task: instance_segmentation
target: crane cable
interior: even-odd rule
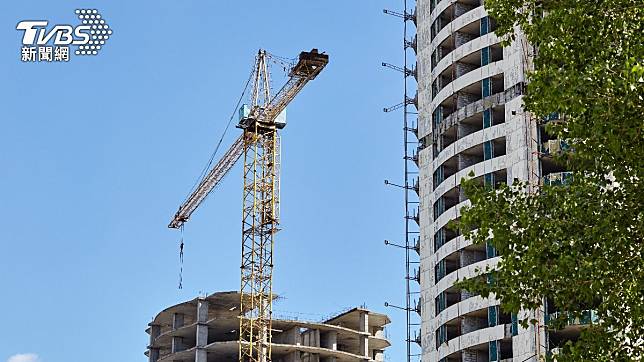
[[[253,68],[242,92],[221,136],[205,167],[203,169],[200,175],[196,180],[191,190],[186,197],[186,201],[203,180],[205,178],[208,171],[211,167],[215,157],[232,122],[248,89],[250,83],[255,72],[254,67]],[[180,264],[179,282],[178,289],[183,289],[183,274],[184,252],[184,224],[182,224],[180,228],[179,258]]]
[[[212,164],[233,119],[238,111],[240,105],[246,92],[255,72],[254,67],[251,72],[243,90],[232,113],[222,134],[218,142],[207,163],[203,169],[200,175],[196,180],[193,186],[190,191],[186,197],[186,201],[198,185],[205,177]]]
[[[184,225],[181,225],[180,251],[179,255],[180,261],[180,265],[179,282],[178,289],[182,289],[182,283],[183,279],[182,274],[183,274],[184,248]]]

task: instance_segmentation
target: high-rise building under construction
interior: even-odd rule
[[[405,171],[406,233],[405,242],[407,269],[407,360],[428,362],[537,361],[548,353],[555,353],[564,341],[577,338],[585,320],[572,320],[560,330],[547,329],[547,320],[558,312],[547,306],[515,316],[503,312],[497,299],[480,296],[458,288],[455,283],[497,263],[500,257],[492,245],[474,245],[447,224],[460,217],[460,209],[469,201],[460,186],[461,180],[471,173],[483,183],[493,186],[524,179],[534,185],[548,183],[565,183],[569,174],[552,161],[551,155],[562,146],[558,140],[549,140],[543,129],[544,120],[537,120],[521,109],[527,71],[532,67],[533,48],[520,33],[509,46],[503,47],[495,32],[495,20],[489,17],[482,0],[406,0],[404,13],[385,12],[402,18],[405,25],[405,67],[395,67],[405,74],[404,101],[394,108],[404,108],[405,136]],[[539,322],[525,329],[516,320],[527,315]]]

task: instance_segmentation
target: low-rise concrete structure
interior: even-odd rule
[[[146,352],[150,362],[233,362],[238,360],[239,307],[240,295],[236,292],[218,292],[205,297],[197,298],[168,308],[158,314],[150,324],[146,331],[150,336],[150,343]],[[372,312],[363,308],[355,308],[322,322],[280,319],[273,319],[272,346],[272,361],[277,362],[337,362],[384,361],[384,350],[391,345],[385,337],[384,328],[390,321],[386,315]]]

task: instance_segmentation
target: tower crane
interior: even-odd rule
[[[250,106],[242,106],[238,126],[243,132],[212,169],[206,174],[198,185],[180,207],[169,224],[169,228],[180,228],[215,188],[243,154],[243,182],[242,239],[240,301],[239,362],[271,362],[272,303],[273,299],[272,284],[274,238],[279,226],[280,140],[278,130],[283,129],[286,124],[283,113],[286,107],[310,80],[314,79],[328,63],[329,56],[313,48],[310,52],[301,52],[295,65],[290,68],[287,81],[275,95],[271,95],[269,62],[273,56],[264,50],[259,50],[254,67]]]

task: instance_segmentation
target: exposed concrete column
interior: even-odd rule
[[[300,353],[299,351],[293,351],[295,352],[288,353],[285,358],[285,362],[301,362]]]
[[[468,200],[468,198],[463,187],[460,185],[458,186],[459,196],[459,203]]]
[[[299,327],[295,328],[292,328],[288,333],[288,339],[289,337],[287,344],[290,343],[294,345],[301,345],[301,340],[300,331]]]
[[[306,353],[304,356],[304,358],[302,358],[303,362],[320,362],[320,359],[318,354]]]
[[[152,362],[157,362],[157,361],[159,357],[159,349],[157,348],[150,348],[149,353],[149,361]]]
[[[173,324],[172,326],[173,330],[176,330],[184,326],[184,314],[180,313],[174,313],[173,316]]]
[[[272,341],[275,343],[291,345],[301,345],[302,341],[300,335],[299,327],[293,327],[282,332],[274,336]]]
[[[176,337],[172,337],[171,352],[174,353],[184,350],[183,337]],[[180,313],[173,313],[173,323],[172,327],[174,331],[184,326],[184,314]]]
[[[306,330],[302,335],[302,345],[306,346],[315,347],[320,347],[320,331],[316,329]]]
[[[196,345],[197,349],[195,357],[195,362],[207,362],[207,352],[205,348],[208,343],[208,324],[207,326],[209,304],[206,299],[199,299],[197,307],[197,318],[196,341]]]
[[[178,337],[174,336],[176,337],[172,337],[171,351],[172,353],[176,353],[184,350],[185,348],[183,341],[184,340],[182,337]]]
[[[205,349],[199,348],[196,350],[195,357],[195,362],[206,362],[207,360],[207,350]]]
[[[369,319],[368,312],[362,310],[359,315],[359,331],[369,334]],[[360,349],[358,354],[365,356],[369,356],[368,335],[360,335]]]
[[[521,361],[527,361],[531,362],[540,361],[540,356],[543,356],[546,352],[544,345],[547,347],[545,330],[542,329],[544,324],[544,315],[540,309],[536,311],[530,311],[522,310],[519,312],[517,317],[520,319],[526,318],[531,319],[535,319],[538,321],[537,325],[529,324],[527,328],[525,328],[518,322],[518,334],[512,337],[513,351],[514,358],[520,358]]]
[[[337,350],[337,332],[335,331],[331,331],[328,333],[328,337],[327,341],[328,345],[324,347],[333,350]]]
[[[361,311],[359,315],[359,329],[357,329],[361,332],[365,332],[369,333],[369,317],[368,312],[364,311]]]
[[[152,324],[150,326],[150,337],[149,358],[149,362],[157,362],[157,361],[159,357],[159,348],[157,347],[153,347],[155,343],[156,338],[158,338],[161,332],[161,328],[160,325],[156,325]]]

